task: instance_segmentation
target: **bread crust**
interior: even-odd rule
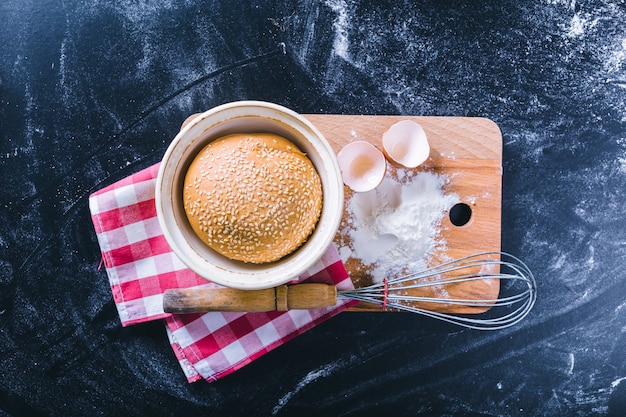
[[[315,228],[321,214],[322,204],[322,187],[320,178],[309,158],[287,139],[271,133],[255,133],[251,134],[233,134],[214,140],[199,152],[189,167],[184,180],[183,197],[185,213],[193,230],[210,248],[229,258],[245,262],[258,264],[276,261],[293,252],[305,242]]]

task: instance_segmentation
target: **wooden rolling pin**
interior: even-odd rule
[[[337,301],[337,291],[335,286],[326,284],[312,283],[308,284],[284,285],[273,288],[258,290],[242,290],[227,288],[212,288],[200,289],[196,288],[178,289],[169,289],[164,292],[163,303],[163,308],[166,313],[186,314],[213,311],[244,312],[285,311],[291,309],[308,309],[334,306]]]

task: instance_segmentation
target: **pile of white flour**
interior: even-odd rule
[[[405,271],[418,272],[425,268],[428,256],[439,246],[444,246],[445,242],[440,239],[440,225],[443,217],[459,200],[457,195],[444,193],[446,177],[428,172],[415,173],[410,171],[397,170],[397,180],[388,175],[375,190],[362,193],[354,193],[347,203],[349,219],[341,230],[342,235],[349,237],[350,246],[340,248],[340,256],[344,262],[350,258],[357,258],[367,267],[371,269],[374,282],[381,282],[385,277],[390,278],[396,277]]]

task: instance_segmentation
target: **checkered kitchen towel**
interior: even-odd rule
[[[280,345],[349,307],[355,302],[339,302],[335,307],[307,310],[291,310],[286,312],[244,313],[213,312],[201,314],[173,315],[163,312],[162,296],[165,289],[192,287],[219,287],[194,274],[172,252],[165,239],[158,223],[154,199],[158,163],[92,194],[89,200],[90,211],[117,309],[123,326],[164,318],[170,343],[189,382],[201,379],[212,381],[231,373]],[[353,285],[333,244],[321,259],[300,277],[298,281],[334,283],[338,289],[352,289]]]

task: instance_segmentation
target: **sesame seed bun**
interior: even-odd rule
[[[185,213],[195,233],[212,249],[229,258],[250,263],[264,263],[276,261],[293,252],[304,243],[314,229],[320,216],[322,205],[322,190],[321,181],[311,161],[293,143],[278,135],[266,133],[228,135],[211,142],[193,160],[185,176],[183,194]]]

